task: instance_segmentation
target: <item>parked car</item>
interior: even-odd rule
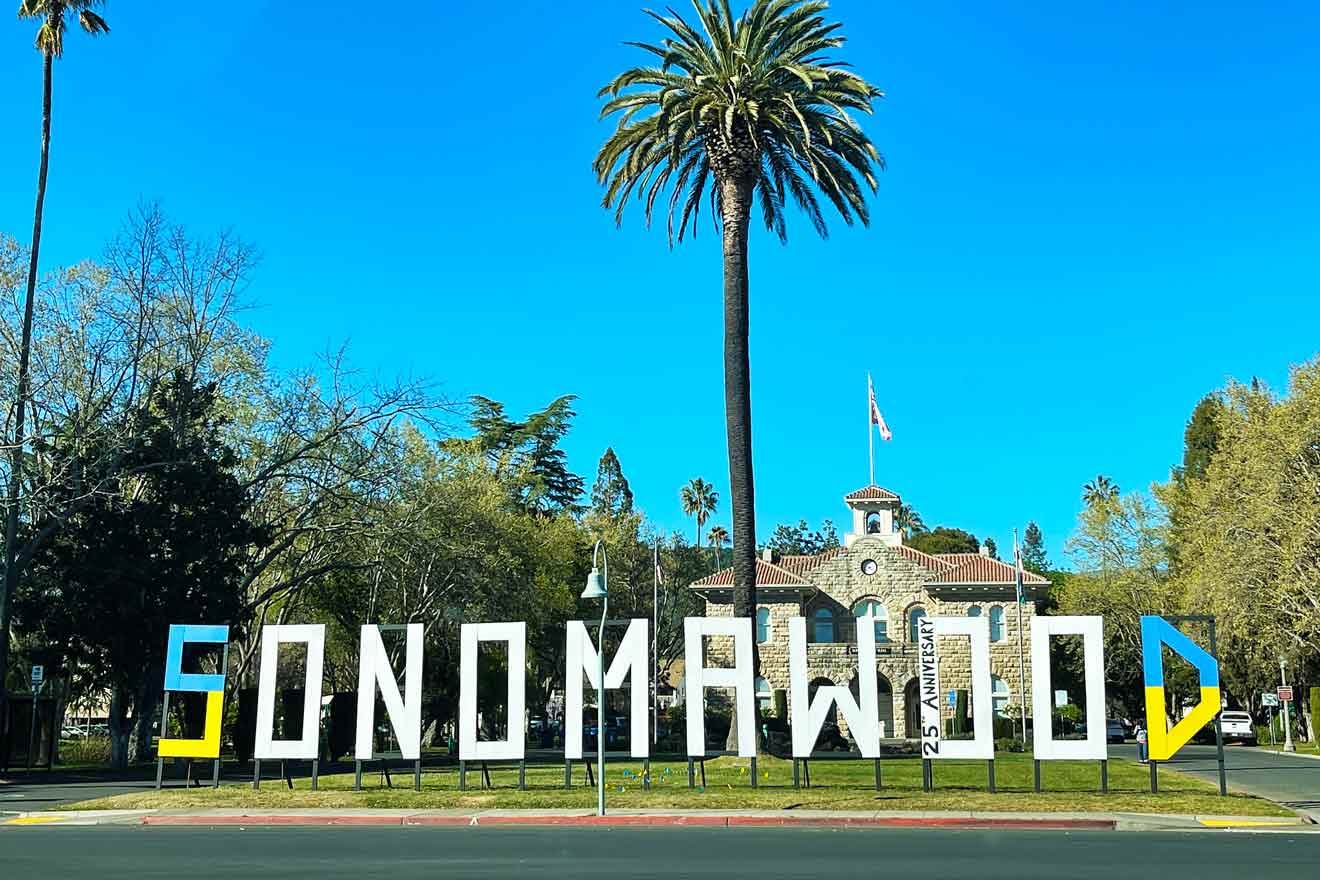
[[[1107,721],[1106,730],[1106,737],[1107,743],[1114,744],[1120,744],[1125,741],[1127,734],[1126,728],[1122,721],[1115,719],[1111,719]]]
[[[1251,745],[1256,745],[1257,737],[1253,720],[1249,713],[1242,711],[1222,711],[1220,717],[1223,738],[1225,742],[1239,742]]]

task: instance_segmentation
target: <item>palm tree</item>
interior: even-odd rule
[[[716,554],[716,569],[720,569],[720,554],[723,544],[729,541],[729,532],[721,525],[716,525],[711,527],[707,534],[708,543],[715,548]]]
[[[19,19],[38,19],[40,23],[34,45],[43,56],[43,94],[41,148],[33,226],[21,335],[14,418],[14,433],[5,535],[5,568],[3,589],[0,593],[0,717],[3,717],[8,656],[10,608],[18,577],[17,564],[17,539],[20,493],[23,476],[26,409],[30,388],[29,368],[33,315],[50,150],[53,62],[62,57],[68,13],[76,13],[79,26],[92,36],[109,32],[108,23],[92,9],[101,5],[101,0],[21,0],[18,10]]]
[[[1085,484],[1083,488],[1083,502],[1089,506],[1093,506],[1115,500],[1119,495],[1119,487],[1107,476],[1100,474],[1091,481]]]
[[[646,11],[668,33],[658,44],[632,43],[653,57],[651,64],[626,70],[601,90],[603,118],[618,114],[616,129],[597,154],[593,167],[605,188],[604,207],[613,207],[618,223],[630,198],[642,204],[649,225],[659,196],[667,190],[668,239],[682,241],[691,224],[693,236],[706,190],[723,239],[724,362],[726,425],[731,486],[735,614],[751,618],[756,612],[754,490],[752,466],[749,362],[748,241],[753,203],[758,204],[765,227],[786,241],[785,206],[790,201],[804,211],[819,235],[827,234],[820,196],[829,202],[847,224],[870,222],[863,188],[876,191],[876,169],[884,166],[879,152],[851,116],[850,110],[868,113],[881,92],[828,54],[845,43],[838,26],[822,17],[829,5],[821,0],[756,0],[735,20],[727,0],[694,0],[696,27],[673,9],[667,15]]]
[[[926,530],[923,519],[919,513],[909,505],[900,503],[894,515],[894,520],[896,528],[908,537]]]
[[[695,518],[696,524],[696,547],[701,548],[702,529],[710,515],[716,512],[719,499],[713,485],[699,477],[693,479],[680,490],[680,497],[684,513]]]

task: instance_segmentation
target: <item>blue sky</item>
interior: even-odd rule
[[[1076,516],[1081,483],[1103,471],[1127,490],[1163,479],[1180,455],[1182,426],[1196,399],[1231,376],[1285,383],[1288,365],[1314,356],[1318,347],[1320,72],[1313,55],[1320,10],[1314,3],[1039,2],[890,4],[836,0],[831,7],[851,40],[843,53],[888,95],[865,126],[888,160],[869,229],[835,227],[822,242],[797,218],[787,248],[760,232],[752,240],[752,346],[757,515],[764,535],[778,521],[845,519],[840,495],[866,483],[865,380],[869,369],[895,440],[877,448],[877,480],[915,505],[928,522],[958,525],[1007,546],[1012,528],[1037,519],[1056,558]],[[199,231],[232,226],[263,250],[252,319],[282,364],[298,364],[347,338],[362,367],[435,376],[452,397],[481,392],[525,413],[566,392],[580,395],[578,424],[568,442],[572,465],[590,478],[606,445],[615,447],[640,503],[665,528],[685,528],[677,490],[692,475],[712,479],[727,498],[722,396],[719,249],[711,229],[673,251],[634,214],[616,231],[589,166],[608,127],[597,120],[596,88],[641,56],[620,41],[658,36],[635,2],[455,4],[410,4],[399,19],[362,5],[328,0],[311,15],[296,4],[240,2],[217,7],[111,2],[104,11],[115,32],[98,42],[73,34],[56,73],[54,148],[44,266],[92,255],[139,198],[160,198],[169,212]],[[37,163],[40,69],[29,22],[0,21],[0,169],[0,229],[27,238]]]

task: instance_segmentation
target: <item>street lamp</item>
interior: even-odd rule
[[[597,642],[598,667],[597,686],[597,758],[598,806],[597,815],[603,817],[605,813],[605,749],[604,698],[605,690],[604,635],[608,606],[608,558],[602,541],[598,540],[593,549],[593,564],[584,590],[580,597],[583,600],[602,600],[602,613]],[[597,567],[597,557],[603,558],[604,565],[603,572]]]
[[[1295,752],[1296,748],[1292,738],[1292,734],[1290,720],[1290,708],[1289,701],[1283,701],[1285,737],[1284,751],[1289,752]],[[1281,656],[1279,661],[1281,681],[1281,685],[1287,686],[1285,668],[1287,663]]]

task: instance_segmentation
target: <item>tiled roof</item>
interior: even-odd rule
[[[890,500],[895,501],[900,500],[898,495],[882,487],[871,485],[847,494],[843,500],[848,501]]]
[[[778,562],[779,567],[787,569],[800,577],[804,577],[822,564],[845,552],[845,548],[837,547],[819,554],[811,555],[783,555]]]
[[[812,587],[811,583],[787,568],[758,558],[756,562],[756,579],[758,587]],[[714,587],[734,587],[733,567],[729,567],[690,584],[693,588]]]
[[[972,584],[1015,584],[1016,571],[1013,565],[976,553],[961,553],[959,554],[939,554],[939,559],[952,563],[953,567],[947,570],[939,577],[928,582],[934,585]],[[1047,579],[1028,571],[1024,573],[1023,583],[1030,586],[1043,585],[1050,583]]]
[[[925,568],[933,573],[939,574],[954,568],[956,563],[923,552],[905,545],[899,545],[892,548],[898,555]]]

